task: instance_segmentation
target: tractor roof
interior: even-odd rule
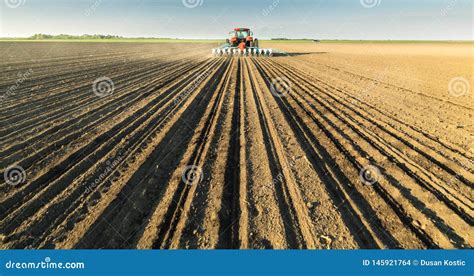
[[[250,29],[248,28],[235,28],[234,31],[250,31]]]

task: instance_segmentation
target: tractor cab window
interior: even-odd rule
[[[238,31],[237,33],[236,31],[236,36],[240,39],[246,38],[248,36],[248,32],[246,31]]]

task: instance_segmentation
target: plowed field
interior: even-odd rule
[[[264,45],[286,51],[288,55],[268,58],[210,57],[211,44],[131,43],[4,43],[0,44],[0,173],[0,248],[427,248],[470,248],[474,245],[473,158],[473,132],[474,98],[470,86],[473,82],[473,44],[355,44],[277,43]]]

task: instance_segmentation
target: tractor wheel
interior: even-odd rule
[[[253,47],[259,48],[259,44],[258,39],[254,39],[253,43]]]

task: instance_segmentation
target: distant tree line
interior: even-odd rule
[[[123,38],[123,37],[116,35],[98,35],[100,34],[90,35],[86,34],[78,36],[64,34],[56,35],[43,34],[39,33],[40,34],[34,34],[33,36],[29,37],[29,39],[36,40],[57,39],[119,39]]]

